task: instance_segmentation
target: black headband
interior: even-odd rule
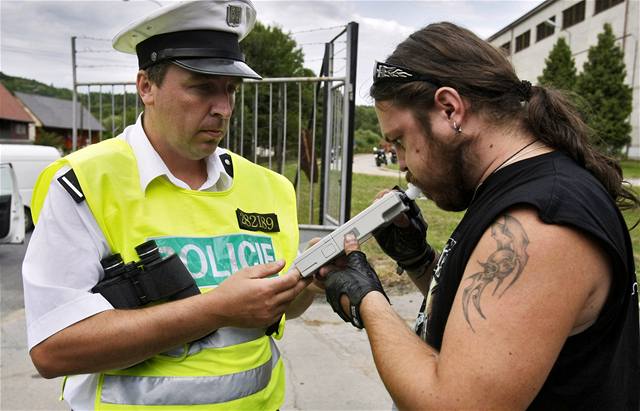
[[[140,69],[145,69],[152,65],[165,60],[187,58],[217,58],[233,60],[244,62],[244,56],[240,50],[237,34],[227,32],[208,30],[192,30],[155,35],[139,43],[136,48]]]
[[[374,66],[373,79],[373,83],[376,84],[382,82],[387,82],[406,83],[416,81],[422,81],[430,83],[437,87],[441,86],[440,82],[432,77],[421,74],[407,68],[387,63],[376,62]]]

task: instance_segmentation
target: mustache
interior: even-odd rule
[[[224,130],[228,129],[229,123],[230,125],[230,120],[228,119],[218,118],[214,118],[213,121],[209,122],[208,123],[201,126],[201,130],[210,131],[217,131]]]
[[[412,173],[408,170],[407,169],[405,176],[406,181],[409,183],[414,184],[415,181],[414,180]]]

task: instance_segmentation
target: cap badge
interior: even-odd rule
[[[227,22],[228,26],[233,27],[237,27],[239,26],[241,22],[242,12],[242,7],[232,5],[228,5],[227,10]]]
[[[151,53],[150,57],[152,62],[156,62],[157,58],[157,51],[156,53],[155,51]]]

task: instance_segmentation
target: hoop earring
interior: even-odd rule
[[[459,126],[455,120],[453,122],[453,128],[456,134],[460,134],[462,132],[462,128],[460,124]]]

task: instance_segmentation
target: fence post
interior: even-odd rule
[[[343,201],[343,214],[341,217],[341,224],[350,219],[351,209],[352,174],[354,135],[355,99],[358,43],[358,35],[359,25],[355,22],[350,22],[347,27],[347,60],[346,64],[345,105],[345,134],[343,150],[346,150],[346,163],[343,168],[343,182],[342,186],[343,194],[341,197]]]

